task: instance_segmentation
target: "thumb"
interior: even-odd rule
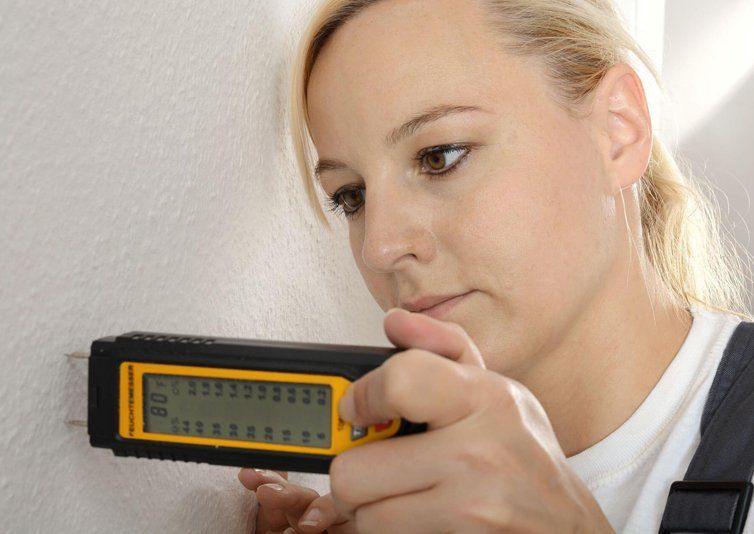
[[[410,312],[400,308],[393,308],[388,311],[383,320],[386,335],[391,342],[400,348],[413,348],[428,351],[464,364],[485,368],[485,362],[476,344],[463,327],[457,323],[443,321],[421,313]]]

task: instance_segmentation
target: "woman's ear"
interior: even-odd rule
[[[646,170],[651,156],[652,140],[652,130],[651,119],[642,83],[635,71],[627,64],[617,64],[608,70],[596,89],[590,117],[596,130],[599,150],[603,157],[603,163],[612,193],[628,188],[639,181]]]

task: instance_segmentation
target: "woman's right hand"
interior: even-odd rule
[[[247,489],[255,491],[259,505],[256,520],[255,534],[269,534],[279,532],[306,534],[317,534],[325,532],[329,534],[357,534],[353,523],[338,513],[330,494],[320,496],[315,490],[289,482],[287,472],[282,471],[260,470],[249,468],[242,468],[238,475],[239,480]]]

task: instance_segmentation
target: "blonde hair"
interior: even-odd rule
[[[680,170],[676,159],[655,135],[648,166],[638,185],[642,238],[647,261],[651,264],[675,305],[687,309],[696,305],[750,319],[746,287],[747,273],[736,244],[723,227],[718,206],[702,190],[702,184]],[[625,28],[612,0],[476,0],[488,11],[488,23],[500,34],[502,46],[511,53],[542,60],[551,85],[553,98],[567,111],[572,112],[597,86],[607,71],[615,64],[630,62],[631,53],[642,62],[661,87],[662,83],[650,59]],[[335,31],[363,9],[382,0],[325,0],[314,14],[301,40],[291,76],[290,116],[294,150],[309,202],[320,221],[330,228],[317,195],[307,103],[307,87],[314,64],[322,48]]]

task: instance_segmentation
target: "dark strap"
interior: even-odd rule
[[[735,331],[722,357],[707,398],[700,425],[701,441],[682,481],[676,481],[671,486],[659,533],[742,533],[751,502],[753,487],[751,480],[754,475],[754,362],[754,323],[742,322]]]

